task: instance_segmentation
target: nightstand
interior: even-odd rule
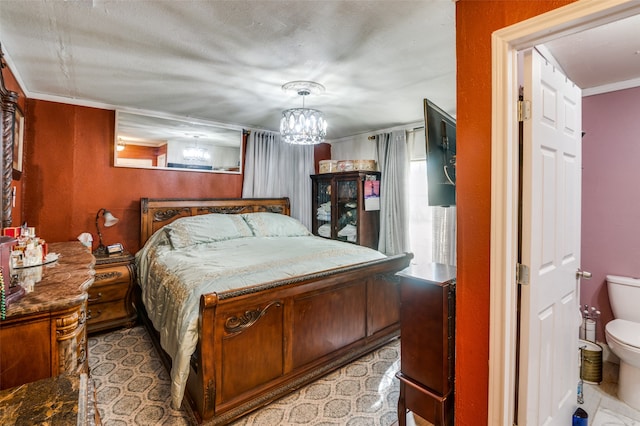
[[[96,256],[94,284],[89,288],[88,311],[88,332],[92,333],[118,327],[131,327],[136,323],[137,313],[133,301],[133,285],[135,281],[135,258],[127,252],[105,256]]]

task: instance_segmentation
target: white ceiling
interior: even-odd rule
[[[309,1],[259,1],[237,0],[226,1],[38,0],[0,0],[0,40],[8,63],[29,97],[97,107],[136,109],[248,127],[277,130],[282,109],[302,106],[300,97],[281,91],[282,84],[294,80],[313,80],[326,86],[325,94],[306,97],[306,106],[323,110],[329,123],[329,140],[424,120],[422,99],[428,98],[455,117],[455,4],[454,0],[376,1],[359,0]],[[640,17],[635,17],[546,44],[567,75],[588,93],[617,88],[621,81],[628,87],[640,85]]]
[[[384,1],[185,1],[42,0],[22,1],[1,0],[0,5],[0,38],[7,60],[29,97],[100,106],[134,108],[257,128],[277,130],[282,110],[302,106],[302,97],[281,90],[283,83],[295,80],[313,80],[327,87],[325,94],[305,97],[305,106],[323,110],[329,124],[328,135],[331,139],[423,120],[423,98],[429,98],[451,114],[455,114],[455,4],[452,0]]]
[[[566,75],[582,89],[584,95],[595,94],[632,87],[640,86],[640,15],[635,15],[618,21],[548,42],[545,46],[557,61]]]

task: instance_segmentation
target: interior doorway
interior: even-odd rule
[[[517,184],[519,159],[517,113],[518,85],[518,52],[555,39],[632,16],[640,13],[640,3],[628,0],[608,0],[597,2],[578,2],[495,32],[492,37],[493,51],[492,81],[494,102],[492,108],[492,217],[491,244],[491,302],[490,325],[490,368],[488,424],[514,424],[516,358],[515,354],[517,326],[516,316],[517,288],[515,282],[518,236],[518,189]]]

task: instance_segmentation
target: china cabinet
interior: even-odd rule
[[[311,176],[312,182],[312,234],[327,238],[345,241],[377,249],[380,225],[380,173],[371,171],[349,171],[351,172],[324,173]]]

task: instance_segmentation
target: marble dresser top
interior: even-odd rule
[[[59,259],[52,263],[41,266],[36,266],[19,270],[20,276],[27,277],[35,282],[23,297],[9,305],[6,312],[6,319],[42,312],[48,312],[79,304],[88,298],[87,291],[93,282],[95,272],[93,268],[95,259],[91,252],[79,242],[49,243],[49,252],[59,254]]]
[[[92,426],[100,423],[99,418],[96,418],[95,404],[93,396],[94,389],[85,373],[80,375],[62,375],[33,382],[12,388],[0,391],[0,424],[4,425],[27,426],[38,425],[43,426],[66,425],[85,425]]]

